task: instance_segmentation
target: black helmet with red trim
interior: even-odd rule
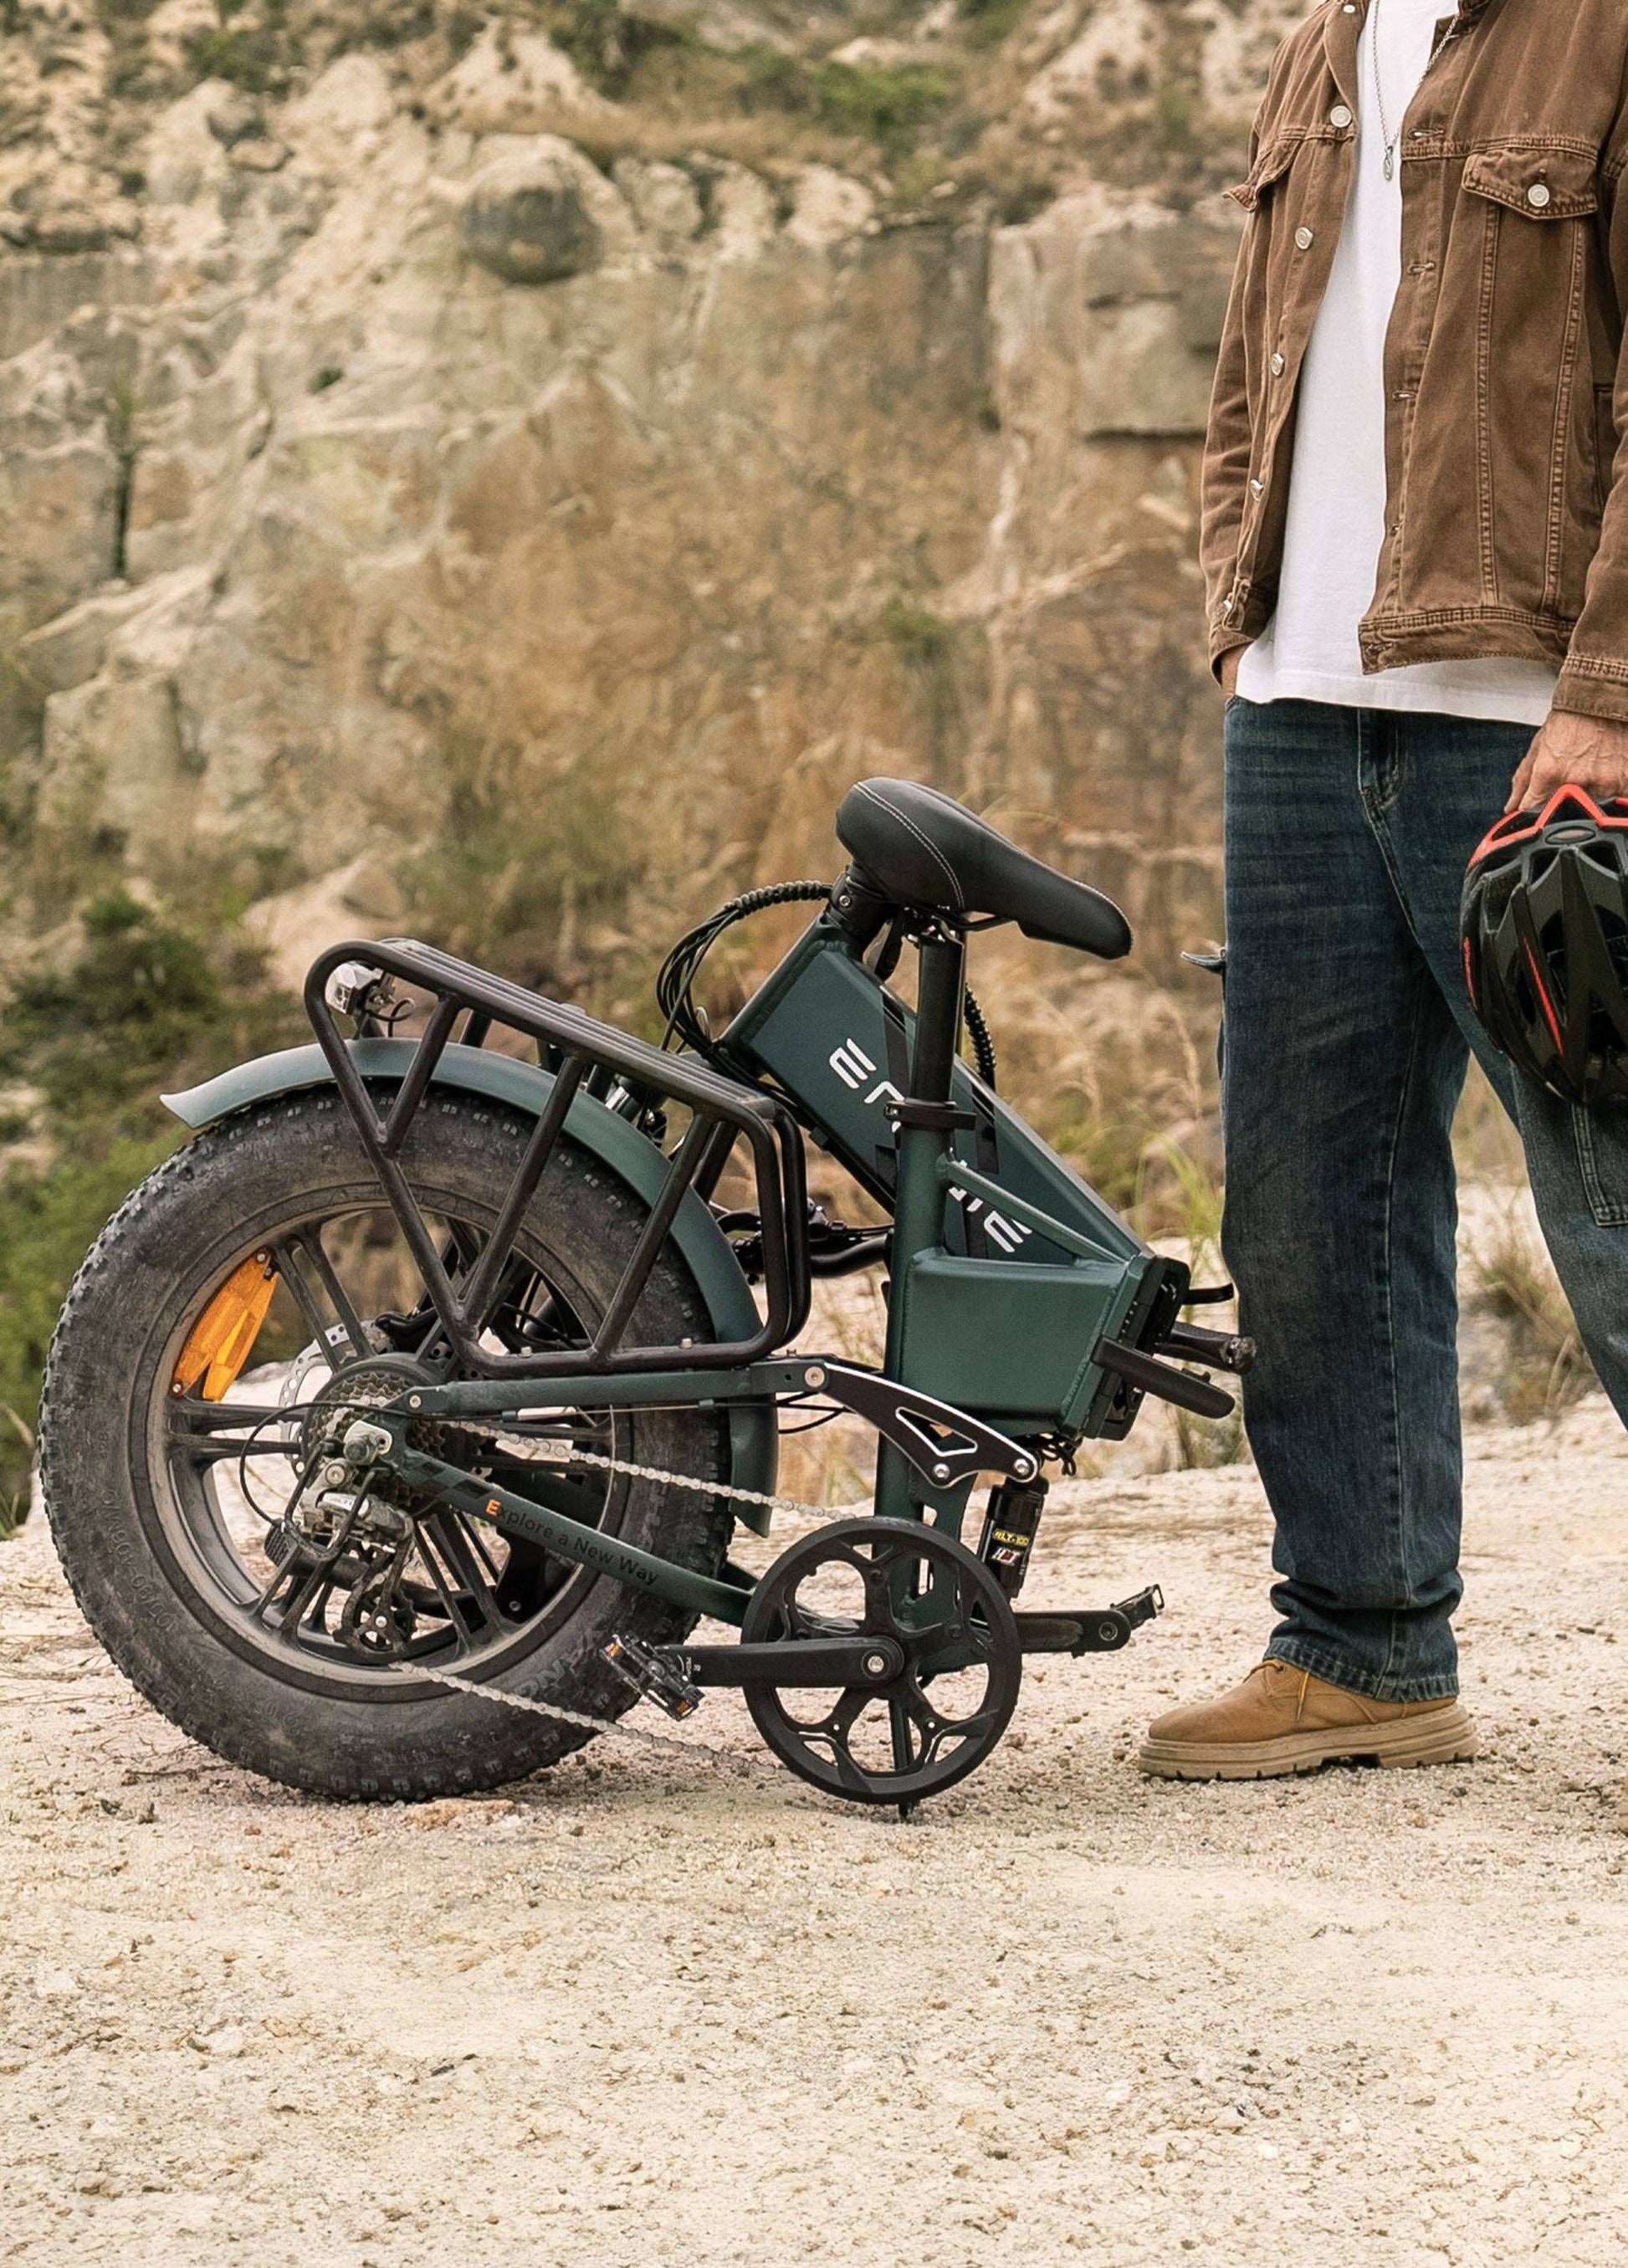
[[[1597,803],[1585,790],[1570,785],[1559,788],[1543,808],[1511,814],[1492,828],[1469,863],[1461,918],[1465,972],[1472,1005],[1492,1040],[1517,1067],[1575,1105],[1628,1100],[1628,798]]]

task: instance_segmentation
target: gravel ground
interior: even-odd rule
[[[1160,1580],[1170,1610],[1122,1657],[1033,1667],[1013,1732],[977,1778],[904,1825],[832,1805],[756,1760],[743,1711],[717,1696],[685,1736],[730,1753],[723,1762],[610,1742],[497,1800],[329,1809],[221,1768],[133,1698],[78,1622],[37,1523],[0,1552],[0,1767],[8,1918],[0,1962],[0,2259],[84,2264],[569,2264],[569,2268],[1001,2263],[1448,2264],[1619,2264],[1628,2192],[1628,1926],[1617,1808],[1628,1648],[1628,1448],[1596,1399],[1554,1431],[1482,1432],[1472,1438],[1465,1688],[1488,1745],[1475,1767],[1227,1787],[1142,1784],[1125,1759],[1149,1713],[1241,1673],[1263,1638],[1268,1524],[1247,1468],[1080,1482],[1056,1498],[1026,1605],[1096,1601]]]

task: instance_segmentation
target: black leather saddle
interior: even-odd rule
[[[950,798],[912,781],[876,777],[856,784],[844,797],[836,814],[836,832],[859,867],[881,893],[904,907],[941,913],[957,920],[983,917],[1013,922],[1029,938],[1117,960],[1128,952],[1133,939],[1126,918],[1112,900],[1023,852]]]

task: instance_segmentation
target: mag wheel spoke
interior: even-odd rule
[[[468,1610],[472,1606],[475,1624],[490,1629],[505,1621],[490,1585],[497,1571],[460,1513],[449,1510],[433,1513],[421,1521],[419,1530],[459,1587],[460,1604]]]
[[[466,1616],[459,1596],[449,1585],[445,1572],[422,1528],[417,1541],[417,1558],[430,1574],[436,1596],[457,1641],[457,1653],[460,1655],[473,1652],[476,1645],[476,1631]]]
[[[178,1452],[183,1452],[190,1461],[198,1465],[234,1462],[246,1459],[288,1459],[289,1445],[286,1441],[261,1440],[238,1440],[218,1435],[202,1439],[182,1435],[174,1444]]]
[[[330,1351],[337,1366],[342,1341],[349,1348],[350,1360],[362,1360],[373,1351],[360,1321],[328,1256],[317,1227],[300,1228],[271,1248],[280,1279],[287,1288],[318,1345]]]
[[[247,1303],[235,1286],[257,1286],[243,1259],[196,1294],[187,1361],[155,1416],[156,1464],[192,1574],[240,1624],[256,1646],[364,1679],[416,1660],[486,1664],[562,1625],[600,1579],[529,1541],[471,1519],[385,1471],[333,1481],[356,1418],[449,1375],[416,1353],[441,1330],[393,1217],[379,1206],[289,1221],[252,1249],[276,1288],[240,1329],[231,1351],[239,1359],[221,1399],[208,1398],[193,1374],[213,1393],[223,1369],[204,1370],[204,1356]],[[416,1447],[590,1528],[636,1484],[572,1462],[577,1451],[608,1458],[618,1446],[609,1413],[551,1409],[488,1428],[424,1418]],[[484,1343],[517,1352],[538,1343],[539,1318],[552,1344],[587,1344],[588,1333],[564,1297],[529,1260],[518,1255],[497,1275]],[[467,1282],[485,1246],[478,1230],[444,1219],[434,1229],[454,1282]],[[236,1373],[251,1359],[258,1365],[237,1400]]]
[[[291,1412],[280,1405],[259,1406],[225,1401],[212,1403],[188,1397],[174,1399],[169,1405],[171,1434],[180,1443],[203,1442],[210,1436],[238,1428],[249,1430],[288,1420]]]
[[[169,1405],[166,1444],[169,1455],[199,1465],[249,1459],[289,1459],[292,1444],[290,1414],[280,1409],[176,1400]]]

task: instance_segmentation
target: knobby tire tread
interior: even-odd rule
[[[220,1642],[180,1600],[149,1538],[125,1458],[108,1454],[106,1413],[99,1465],[93,1395],[117,1329],[100,1310],[133,1300],[123,1277],[152,1266],[151,1247],[166,1219],[253,1163],[253,1145],[266,1142],[284,1160],[291,1145],[313,1145],[343,1182],[372,1179],[335,1097],[320,1091],[254,1106],[191,1139],[133,1190],[95,1240],[71,1286],[48,1358],[39,1418],[41,1480],[52,1538],[76,1602],[122,1677],[180,1731],[229,1763],[311,1793],[338,1800],[410,1800],[484,1791],[555,1764],[593,1737],[586,1729],[448,1692],[425,1701],[328,1703],[342,1722],[314,1741],[308,1720],[318,1697],[299,1693]],[[611,1624],[656,1645],[686,1637],[694,1617],[600,1580],[552,1640],[555,1660],[524,1659],[497,1681],[508,1689],[607,1719],[624,1715],[637,1697],[598,1653]],[[727,1498],[669,1490],[644,1528],[627,1519],[622,1530],[689,1565],[715,1573],[726,1557],[733,1519]],[[413,1141],[447,1136],[476,1155],[493,1190],[502,1189],[505,1150],[519,1153],[533,1122],[505,1106],[459,1096],[425,1104]],[[600,1161],[563,1144],[569,1203],[614,1246],[606,1265],[615,1270],[636,1238],[646,1208]],[[656,1300],[677,1336],[711,1335],[703,1299],[670,1244],[640,1305]],[[721,1420],[708,1418],[691,1454],[704,1456],[696,1478],[728,1478],[727,1434]],[[144,1623],[138,1602],[157,1581],[184,1621]],[[129,1439],[129,1408],[120,1403],[119,1439]],[[389,1723],[356,1728],[358,1711]]]

